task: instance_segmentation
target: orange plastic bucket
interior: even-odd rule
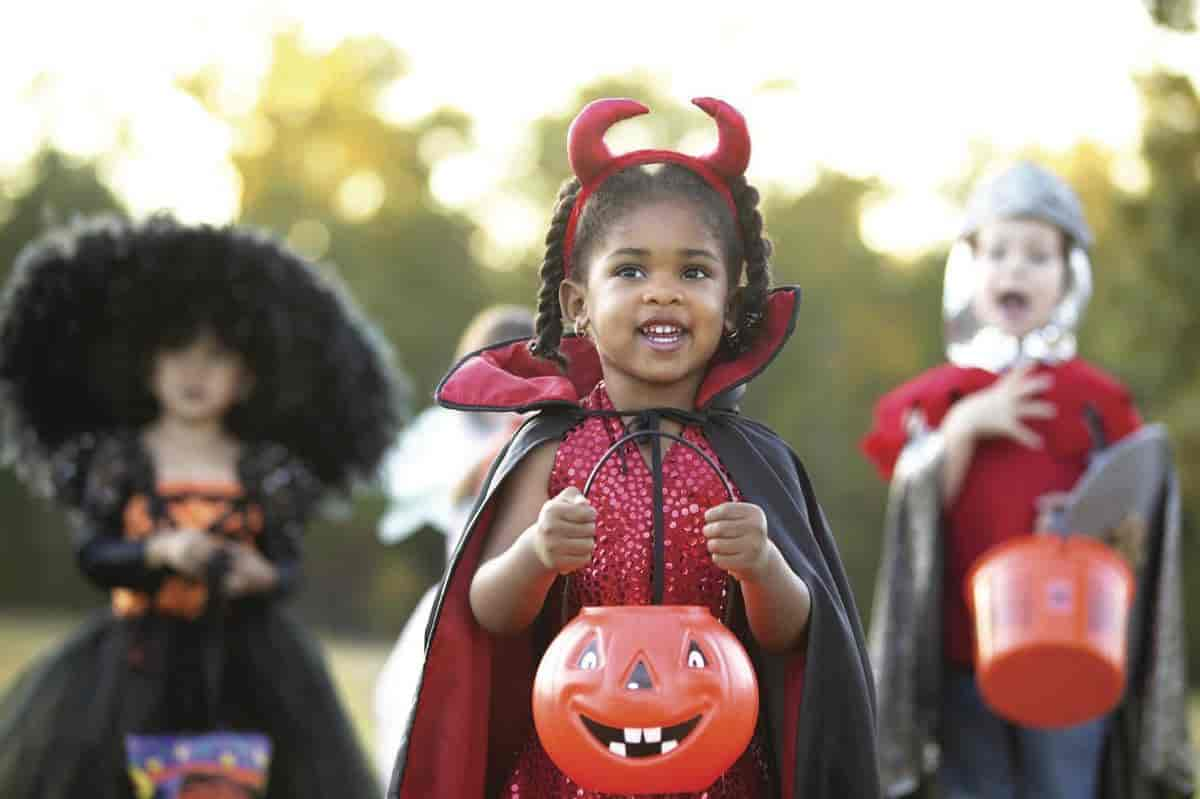
[[[1019,538],[996,547],[977,560],[967,578],[968,603],[974,615],[976,638],[976,676],[983,699],[1000,716],[1027,727],[1060,727],[1082,723],[1105,714],[1116,706],[1124,691],[1127,623],[1135,588],[1134,574],[1117,553],[1093,539],[1080,536],[1038,535]]]

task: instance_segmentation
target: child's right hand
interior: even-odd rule
[[[1055,404],[1036,398],[1053,383],[1052,377],[1046,374],[1032,375],[1033,363],[1028,362],[1013,368],[989,388],[967,396],[954,405],[943,424],[943,431],[954,431],[968,438],[993,436],[1006,437],[1033,449],[1040,449],[1043,444],[1042,437],[1025,424],[1026,419],[1052,419],[1056,414]]]
[[[542,506],[535,524],[531,529],[534,550],[544,567],[548,570],[564,574],[580,569],[590,563],[595,544],[595,527],[596,511],[576,487],[567,487],[556,496],[546,501]]]
[[[198,577],[202,575],[209,561],[221,544],[215,537],[203,531],[192,529],[179,529],[160,532],[152,536],[146,543],[146,562],[152,567],[167,566],[184,575]]]

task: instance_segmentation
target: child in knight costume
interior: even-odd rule
[[[14,799],[122,799],[165,795],[248,795],[294,799],[375,796],[378,789],[313,640],[281,607],[301,574],[300,537],[319,499],[373,475],[398,426],[398,388],[385,351],[340,287],[309,263],[270,238],[248,229],[182,225],[158,216],[142,224],[101,217],[51,232],[21,252],[7,288],[0,326],[0,395],[7,455],[32,485],[71,511],[76,520],[76,559],[85,576],[111,595],[111,605],[30,668],[0,702],[0,795]]]
[[[742,116],[723,101],[704,98],[693,101],[716,121],[721,136],[715,152],[701,158],[658,149],[612,156],[602,138],[610,125],[649,110],[630,99],[597,100],[582,111],[570,128],[568,153],[576,177],[563,186],[546,241],[535,339],[486,349],[462,360],[438,386],[438,402],[460,410],[531,412],[489,473],[431,614],[422,678],[388,795],[397,799],[599,799],[603,794],[566,774],[534,731],[531,702],[534,669],[564,617],[599,606],[689,605],[728,623],[753,659],[760,699],[757,729],[706,791],[666,789],[675,799],[868,799],[879,795],[870,676],[857,612],[831,535],[799,459],[777,435],[736,411],[738,390],[772,362],[794,328],[800,306],[797,289],[769,289],[770,241],[764,236],[758,191],[746,182],[750,140]],[[569,716],[581,742],[616,770],[635,758],[653,768],[689,757],[691,742],[709,728],[722,735],[721,718],[707,704],[697,715],[637,721],[606,708],[599,717]],[[636,703],[677,691],[687,677],[724,679],[718,652],[671,638],[671,658],[618,657],[608,636],[571,660],[572,673],[586,672]],[[644,447],[624,438],[629,425],[651,440]],[[668,450],[659,443],[662,431],[679,436]]]
[[[1076,356],[1075,332],[1090,296],[1089,231],[1076,196],[1060,179],[1038,166],[1023,161],[981,186],[969,200],[964,227],[947,263],[943,307],[949,363],[931,370],[881,398],[863,449],[891,484],[883,553],[871,622],[870,645],[879,705],[881,762],[886,795],[906,797],[937,783],[941,799],[1042,797],[1126,799],[1191,793],[1193,759],[1187,735],[1177,486],[1163,445],[1163,469],[1138,477],[1155,483],[1138,492],[1148,507],[1124,509],[1125,523],[1108,528],[1074,530],[1103,537],[1125,554],[1140,581],[1130,629],[1127,692],[1116,712],[1074,727],[1034,730],[1006,722],[984,704],[974,678],[974,627],[967,605],[965,580],[972,565],[994,545],[1052,527],[1050,519],[1067,512],[1073,488],[1102,464],[1101,455],[1121,439],[1142,437],[1141,423],[1127,391],[1118,382]]]

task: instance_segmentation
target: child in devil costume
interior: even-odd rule
[[[1037,797],[1072,799],[1159,797],[1191,792],[1192,756],[1188,742],[1180,592],[1178,501],[1173,476],[1147,493],[1162,503],[1146,515],[1158,529],[1123,548],[1140,580],[1139,618],[1130,625],[1147,637],[1130,636],[1130,673],[1124,702],[1115,714],[1067,728],[1031,729],[1001,719],[983,701],[974,676],[974,627],[967,604],[966,583],[971,566],[992,547],[1049,526],[1057,507],[1084,474],[1094,454],[1142,426],[1125,387],[1077,356],[1074,332],[1090,296],[1089,231],[1074,193],[1056,175],[1023,161],[981,186],[969,201],[966,223],[947,263],[944,300],[948,364],[932,369],[880,399],[864,451],[892,483],[883,553],[872,614],[870,644],[879,701],[881,769],[888,796],[912,795],[937,782],[942,799]]]
[[[32,665],[0,703],[0,795],[17,799],[123,799],[135,795],[125,763],[144,736],[255,730],[271,741],[266,797],[370,797],[378,789],[314,642],[280,606],[300,579],[300,535],[319,499],[372,475],[397,428],[398,389],[384,350],[340,288],[303,259],[266,236],[240,228],[188,227],[158,216],[140,225],[108,218],[83,221],[47,235],[22,251],[9,283],[0,325],[0,394],[8,455],[32,485],[75,513],[77,563],[88,578],[111,594],[111,609],[97,614],[60,647]],[[183,768],[195,751],[185,744],[154,764],[159,769]]]
[[[436,396],[443,405],[466,410],[535,412],[496,461],[441,589],[427,635],[426,661],[405,747],[400,751],[388,796],[398,799],[425,797],[596,797],[554,766],[530,724],[532,672],[562,613],[562,575],[570,574],[565,602],[568,614],[588,605],[702,604],[719,619],[728,612],[756,667],[761,697],[758,729],[741,757],[703,794],[711,799],[878,797],[872,689],[858,615],[831,535],[799,459],[772,431],[740,415],[734,404],[741,387],[770,364],[794,328],[799,300],[797,289],[769,289],[769,254],[756,192],[744,179],[750,142],[741,114],[723,102],[706,98],[695,101],[720,127],[720,145],[703,159],[653,149],[612,157],[601,139],[609,125],[648,110],[632,100],[597,100],[581,112],[569,131],[569,155],[576,178],[564,184],[547,239],[535,340],[483,350],[462,360],[441,383]],[[686,445],[630,444],[602,464],[593,494],[582,496],[585,477],[628,425],[674,432],[718,461],[737,492],[728,502],[721,481]],[[673,752],[659,729],[642,743],[682,756],[686,739]],[[562,336],[565,319],[576,335]]]

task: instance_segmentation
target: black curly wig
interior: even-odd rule
[[[231,409],[226,420],[230,433],[245,441],[275,441],[303,459],[327,487],[346,490],[358,479],[370,477],[398,430],[407,384],[393,369],[389,349],[361,314],[338,280],[262,232],[242,227],[190,226],[161,214],[139,224],[109,216],[82,219],[46,234],[19,253],[0,308],[0,416],[4,423],[4,454],[38,489],[51,492],[50,465],[60,454],[106,433],[143,426],[155,418],[159,410],[147,384],[154,354],[210,332],[241,355],[255,379],[251,395]]]

